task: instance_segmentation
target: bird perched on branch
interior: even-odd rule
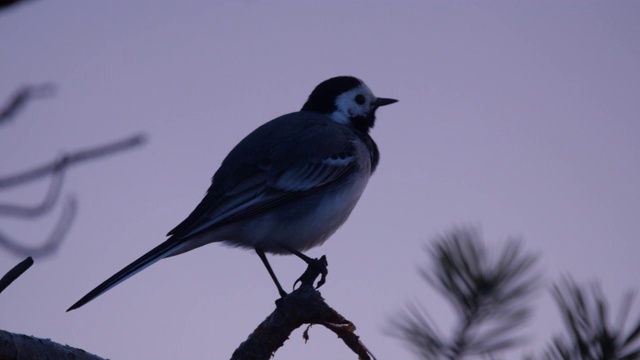
[[[300,111],[281,116],[257,128],[232,149],[214,175],[205,197],[187,218],[168,233],[168,239],[96,287],[67,310],[77,309],[126,279],[161,259],[186,252],[209,243],[220,242],[237,247],[254,249],[266,267],[281,296],[286,296],[264,253],[295,254],[313,267],[327,266],[323,260],[309,258],[301,252],[320,245],[346,221],[363,192],[379,161],[379,150],[368,132],[375,124],[375,113],[379,107],[395,103],[394,99],[376,97],[361,80],[350,76],[341,76],[326,80],[315,88]],[[318,270],[326,275],[326,268]]]

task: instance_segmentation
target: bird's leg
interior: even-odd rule
[[[320,288],[326,281],[326,277],[328,273],[327,267],[328,265],[327,259],[324,255],[318,259],[311,258],[304,254],[290,247],[284,247],[284,249],[299,257],[301,259],[307,263],[308,267],[302,275],[295,281],[294,286],[299,282],[303,285],[313,286],[316,278],[321,274],[321,278],[315,288]]]
[[[275,274],[268,261],[264,252],[261,248],[256,247],[255,250],[265,266],[276,286],[281,297],[284,297],[288,295],[284,290],[278,280]]]

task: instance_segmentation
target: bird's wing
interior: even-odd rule
[[[273,183],[247,189],[233,195],[218,203],[218,207],[209,211],[203,216],[198,218],[186,234],[177,234],[181,238],[187,238],[210,228],[232,223],[262,214],[290,201],[297,199],[319,190],[323,187],[338,179],[356,164],[352,161],[348,162],[344,161],[338,165],[334,163],[324,162],[302,166],[282,174]]]
[[[338,180],[357,166],[357,161],[352,134],[341,126],[326,126],[326,122],[311,123],[297,130],[291,129],[281,136],[267,136],[271,141],[261,147],[257,146],[251,154],[243,151],[244,140],[229,155],[214,177],[206,196],[189,217],[168,233],[184,240],[203,231],[258,215],[286,203],[314,192]],[[248,143],[255,147],[261,143],[254,139]]]

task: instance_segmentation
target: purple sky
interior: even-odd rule
[[[425,261],[423,244],[458,224],[478,224],[491,244],[516,235],[525,239],[527,249],[540,253],[544,272],[552,281],[569,272],[579,281],[599,278],[610,301],[617,306],[625,289],[638,288],[640,185],[640,4],[632,1],[562,1],[316,2],[230,1],[62,2],[38,1],[0,13],[0,100],[6,99],[22,84],[52,80],[59,88],[55,98],[34,102],[15,121],[0,128],[0,176],[35,166],[67,151],[112,141],[142,130],[149,135],[149,144],[131,152],[74,168],[67,174],[63,197],[74,195],[79,199],[79,214],[63,246],[55,256],[40,260],[0,296],[0,329],[53,339],[113,359],[155,358],[225,359],[270,311],[277,293],[256,254],[214,244],[168,260],[161,261],[75,312],[63,311],[101,281],[165,239],[164,234],[182,220],[200,200],[221,160],[244,135],[268,120],[299,109],[315,85],[331,76],[349,74],[362,78],[378,96],[398,98],[400,103],[380,110],[373,136],[381,150],[381,164],[350,219],[323,247],[309,251],[310,256],[328,255],[330,275],[322,292],[328,302],[358,326],[358,334],[379,359],[405,358],[410,354],[403,344],[384,334],[390,318],[412,299],[420,300],[445,330],[451,325],[452,315],[441,297],[424,285],[415,269]],[[276,355],[276,359],[354,358],[350,351],[326,329],[314,326],[306,346],[298,330]],[[561,323],[547,293],[537,301],[528,350],[540,349]],[[58,216],[61,209],[35,224],[0,218],[1,231],[34,244],[43,240]],[[0,201],[36,202],[46,190],[46,180],[0,193]],[[271,262],[287,288],[305,267],[295,257],[279,257]],[[0,274],[22,260],[0,249]]]

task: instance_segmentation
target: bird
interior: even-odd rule
[[[262,261],[274,282],[281,297],[287,296],[269,264],[265,253],[296,255],[312,266],[325,266],[323,277],[326,273],[326,258],[314,259],[304,255],[303,251],[323,244],[348,218],[362,194],[379,161],[379,149],[369,133],[374,126],[377,108],[398,102],[396,99],[376,97],[363,81],[353,76],[337,76],[322,82],[313,89],[300,111],[282,115],[260,126],[238,143],[225,158],[211,179],[211,183],[203,199],[187,217],[167,234],[166,240],[100,284],[71,306],[66,312],[79,308],[115,286],[161,259],[184,253],[207,244],[219,242],[230,246],[254,250]]]

